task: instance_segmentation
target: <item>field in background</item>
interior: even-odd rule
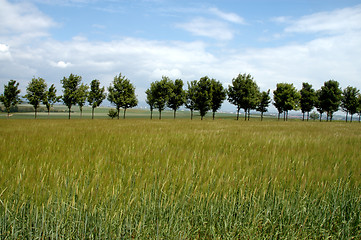
[[[360,159],[361,123],[348,124],[337,122],[284,122],[272,121],[260,122],[258,118],[249,122],[220,119],[213,121],[209,119],[203,120],[169,119],[162,120],[136,119],[115,120],[107,119],[85,120],[65,120],[61,119],[43,120],[0,120],[0,238],[28,239],[47,238],[89,239],[93,238],[192,239],[234,238],[239,239],[270,238],[303,239],[348,239],[361,237],[361,163]]]

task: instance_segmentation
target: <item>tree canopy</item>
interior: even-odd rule
[[[186,93],[183,89],[183,82],[181,79],[177,79],[174,81],[169,81],[170,87],[169,97],[166,105],[174,111],[174,118],[176,118],[176,113],[177,109],[182,106],[185,102],[186,98]]]
[[[285,83],[278,83],[276,89],[273,93],[274,97],[274,104],[276,108],[277,108],[279,113],[278,118],[279,120],[279,116],[283,111],[284,115],[285,122],[288,118],[288,112],[291,110],[297,110],[298,105],[300,96],[293,84]]]
[[[37,117],[37,111],[40,104],[40,103],[45,101],[46,99],[46,91],[47,85],[44,79],[39,77],[40,78],[37,78],[33,77],[31,81],[28,85],[26,90],[27,92],[27,94],[23,97],[27,98],[30,104],[33,105],[35,113],[35,120]]]
[[[61,81],[61,82],[63,85],[63,94],[62,99],[64,103],[68,108],[69,116],[68,118],[70,119],[71,117],[71,106],[77,104],[78,98],[77,93],[78,95],[78,90],[82,79],[81,76],[70,74],[70,76],[68,78],[64,77]]]
[[[106,97],[105,91],[105,87],[100,88],[100,81],[96,79],[93,79],[90,85],[90,90],[88,96],[88,102],[89,104],[92,108],[92,119],[94,119],[94,111],[96,107],[100,106],[100,105]]]
[[[320,107],[327,113],[327,121],[330,119],[331,122],[333,117],[334,112],[338,111],[342,98],[342,91],[340,87],[338,82],[334,80],[330,80],[326,82],[325,81],[324,86],[321,87],[319,95],[319,99],[318,99]]]
[[[17,88],[19,87],[19,83],[18,83],[14,80],[10,80],[7,85],[4,85],[4,92],[1,96],[0,94],[0,100],[4,105],[5,108],[7,112],[7,116],[9,117],[11,107],[15,107],[17,104],[21,103],[20,96],[19,98],[20,90]]]
[[[359,91],[358,89],[354,87],[349,86],[343,90],[343,92],[341,102],[341,106],[342,110],[346,112],[346,123],[348,119],[348,114],[352,115],[351,116],[351,121],[352,123],[352,118],[355,113],[357,113],[357,111],[359,107],[358,97]]]
[[[302,83],[302,88],[300,91],[300,107],[303,114],[303,121],[305,117],[305,113],[307,113],[307,122],[309,118],[309,112],[314,108],[316,99],[316,93],[311,84],[307,83],[303,82],[305,83]]]
[[[211,102],[212,115],[213,121],[215,118],[215,114],[220,108],[223,102],[226,98],[226,91],[223,87],[222,83],[213,79],[211,79],[211,91],[212,95]]]

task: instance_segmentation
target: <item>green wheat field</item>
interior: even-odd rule
[[[324,239],[361,239],[361,124],[340,122],[262,121],[253,118],[249,122],[230,119],[203,120],[173,119],[153,120],[142,118],[116,119],[44,119],[0,119],[0,239]]]

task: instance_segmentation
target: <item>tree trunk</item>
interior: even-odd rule
[[[151,109],[151,114],[150,119],[152,120],[153,109]]]
[[[322,120],[322,113],[320,113],[320,123]]]
[[[263,121],[263,112],[261,112],[261,121]]]
[[[288,110],[286,113],[286,121],[288,121]]]
[[[247,118],[247,109],[245,107],[244,111],[245,109],[245,119],[244,119],[246,122]]]
[[[359,123],[361,120],[361,113],[359,113]]]
[[[353,118],[353,115],[351,114],[350,122],[352,122]]]
[[[191,121],[193,118],[193,109],[191,109]]]
[[[239,114],[240,108],[237,108],[237,120],[239,120]]]
[[[174,119],[176,119],[176,110],[174,110]]]
[[[120,108],[120,107],[117,107],[117,117],[119,120]]]
[[[70,114],[71,116],[71,107],[68,107],[69,111],[68,110],[69,114],[68,119],[72,118],[71,117]]]
[[[309,112],[307,112],[307,121],[309,121]]]
[[[282,113],[278,112],[278,122],[280,119],[280,114]]]
[[[82,107],[80,107],[80,117],[82,120]]]
[[[161,120],[161,110],[159,108],[159,120]]]
[[[248,109],[248,122],[250,119],[250,109]]]
[[[284,113],[283,120],[286,121],[286,110]]]
[[[303,113],[303,116],[302,121],[304,121],[305,117],[305,112],[301,112]]]
[[[50,115],[50,108],[48,108],[48,119]]]
[[[213,110],[213,121],[215,118],[215,112]]]
[[[203,120],[203,116],[201,114],[201,120]]]
[[[123,119],[125,119],[126,109],[128,108],[124,108]]]
[[[92,119],[94,119],[94,112],[95,108],[93,106],[92,108]]]
[[[35,108],[35,119],[37,119],[37,108]]]

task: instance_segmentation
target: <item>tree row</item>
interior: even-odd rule
[[[153,119],[153,110],[158,110],[160,120],[163,112],[167,107],[173,110],[175,119],[177,110],[183,106],[189,109],[193,120],[194,111],[198,111],[201,119],[210,111],[214,120],[215,113],[219,110],[226,99],[232,104],[236,106],[238,121],[241,108],[244,112],[245,120],[249,120],[251,109],[260,112],[262,121],[264,113],[268,111],[268,107],[271,102],[270,90],[262,92],[250,74],[241,74],[232,79],[232,83],[227,89],[223,87],[222,83],[206,76],[187,83],[187,90],[183,89],[185,83],[180,79],[172,80],[164,75],[161,80],[152,82],[150,86],[146,91],[146,102],[150,108],[150,118]],[[83,108],[87,101],[92,108],[92,118],[94,118],[94,110],[106,99],[115,106],[115,111],[111,109],[108,115],[119,119],[120,109],[123,109],[123,118],[125,118],[126,110],[137,106],[138,102],[135,92],[135,87],[125,76],[117,75],[107,89],[109,93],[105,94],[105,87],[100,87],[100,81],[96,79],[92,80],[89,86],[83,83],[81,76],[71,75],[62,79],[63,95],[57,97],[54,83],[48,88],[44,78],[33,78],[29,83],[26,89],[26,93],[23,97],[33,106],[36,119],[38,109],[41,103],[45,105],[49,114],[52,106],[56,103],[61,101],[67,106],[70,120],[72,106],[78,105],[81,117]],[[357,88],[349,86],[342,91],[338,82],[334,80],[329,80],[318,90],[313,89],[310,83],[302,83],[302,89],[298,91],[291,83],[278,83],[276,88],[273,92],[273,104],[278,112],[278,120],[283,113],[283,119],[287,121],[289,110],[301,110],[303,114],[303,120],[317,117],[321,120],[324,113],[326,114],[326,119],[331,121],[335,112],[341,109],[346,113],[346,123],[350,114],[351,118],[358,112],[360,122],[361,110],[361,94]],[[4,87],[4,93],[0,95],[0,99],[9,115],[11,108],[22,102],[20,96],[19,83],[11,79]],[[315,113],[309,114],[315,108],[319,114]]]

